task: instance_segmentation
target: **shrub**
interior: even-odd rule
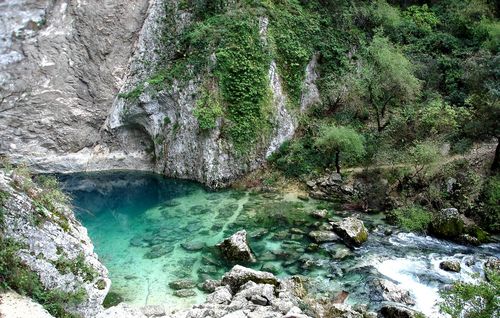
[[[11,289],[22,295],[28,296],[41,304],[50,313],[56,317],[61,318],[76,318],[80,316],[67,312],[66,307],[83,302],[87,296],[85,290],[82,288],[73,293],[64,292],[60,290],[46,290],[43,286],[37,274],[28,269],[21,261],[17,253],[23,246],[11,239],[0,237],[0,291]]]
[[[441,295],[443,299],[440,305],[441,310],[455,318],[461,317],[476,318],[486,318],[497,317],[500,307],[500,276],[498,272],[490,272],[488,275],[488,281],[483,281],[479,283],[472,283],[458,282],[454,283],[451,289],[446,291],[442,291]]]
[[[405,230],[408,231],[425,232],[432,218],[432,213],[419,206],[412,206],[410,207],[399,208],[388,212],[387,217],[388,222],[399,226]]]
[[[196,103],[196,107],[194,111],[194,116],[197,118],[200,129],[207,130],[215,128],[217,119],[223,115],[223,110],[221,106],[220,99],[217,88],[211,89],[203,89],[199,98]]]

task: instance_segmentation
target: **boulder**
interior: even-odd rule
[[[206,300],[208,303],[221,304],[226,304],[226,305],[230,303],[232,298],[232,294],[231,291],[228,286],[219,286],[221,287],[217,287],[213,293],[207,296]]]
[[[161,317],[166,315],[166,312],[164,307],[160,305],[149,305],[145,306],[140,309],[142,313],[148,317]]]
[[[206,247],[206,243],[205,242],[195,241],[190,241],[182,243],[181,242],[181,247],[186,250],[189,251],[199,251]]]
[[[233,291],[238,291],[241,286],[250,281],[252,281],[258,284],[268,284],[278,286],[279,282],[273,274],[266,272],[259,271],[247,268],[239,265],[235,265],[231,270],[231,271],[225,274],[222,279],[222,285],[226,285],[230,286]]]
[[[331,222],[333,229],[343,240],[346,245],[352,247],[358,247],[362,245],[368,238],[368,232],[363,223],[363,222],[355,217],[348,217],[336,222]]]
[[[194,281],[187,279],[182,279],[174,281],[173,281],[169,283],[169,287],[172,289],[177,290],[194,288],[196,285]]]
[[[418,312],[414,311],[414,310],[400,304],[394,303],[386,303],[381,307],[380,312],[380,316],[384,318],[415,318],[418,316]]]
[[[493,272],[500,274],[500,259],[499,259],[496,257],[489,257],[484,264],[485,276],[487,280],[490,280],[490,273]]]
[[[311,212],[310,215],[314,217],[314,218],[321,219],[325,219],[327,216],[328,215],[328,211],[324,209],[320,210],[316,210]]]
[[[310,231],[309,236],[317,243],[319,243],[332,242],[340,240],[339,236],[333,232],[329,231]]]
[[[459,213],[457,209],[453,208],[442,209],[442,210],[434,215],[429,226],[429,230],[430,234],[440,238],[456,240],[464,231],[465,226],[464,222]]]
[[[408,305],[414,305],[415,303],[414,299],[411,296],[409,291],[385,279],[377,279],[372,280],[372,292],[370,295],[370,299],[377,302],[386,301],[401,303]]]
[[[202,290],[208,292],[213,292],[215,291],[217,287],[221,286],[221,282],[218,280],[206,279],[208,280],[205,280],[201,287]]]
[[[454,272],[458,272],[457,273],[461,271],[461,267],[460,262],[459,262],[455,260],[445,260],[440,263],[439,266],[442,270]]]
[[[220,249],[220,250],[224,258],[229,261],[237,263],[240,262],[255,262],[256,260],[248,244],[247,237],[247,232],[244,230],[242,230],[237,232],[216,246]]]

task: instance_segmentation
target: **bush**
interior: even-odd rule
[[[450,290],[440,292],[443,300],[440,304],[441,310],[455,318],[461,317],[474,318],[488,318],[497,317],[500,310],[500,276],[498,272],[490,272],[488,275],[488,281],[483,281],[477,284],[460,282],[454,283]]]
[[[480,202],[483,202],[483,207],[479,210],[480,216],[479,214],[480,223],[486,229],[492,232],[500,233],[500,175],[492,177],[485,183],[482,194],[480,198]]]
[[[28,269],[21,261],[17,253],[22,246],[13,240],[0,237],[0,291],[11,289],[22,295],[28,296],[41,304],[50,313],[56,317],[61,318],[75,318],[80,316],[67,312],[65,308],[83,302],[87,296],[84,289],[80,289],[73,293],[69,293],[58,290],[46,290],[43,286],[37,274]]]
[[[399,226],[407,231],[425,232],[432,218],[432,213],[419,206],[413,206],[411,207],[399,208],[388,212],[387,217],[388,222]]]

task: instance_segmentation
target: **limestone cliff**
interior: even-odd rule
[[[102,310],[102,303],[110,287],[111,282],[108,278],[108,271],[101,263],[93,250],[93,246],[85,228],[76,219],[69,206],[55,202],[51,203],[51,209],[48,208],[47,203],[43,196],[44,190],[31,183],[31,179],[20,175],[15,172],[6,173],[5,170],[0,170],[0,190],[2,197],[0,208],[1,223],[0,228],[0,237],[3,242],[8,241],[16,245],[16,255],[22,264],[37,275],[43,288],[47,291],[54,291],[81,295],[78,302],[73,304],[66,304],[66,310],[76,313],[84,317],[93,317]],[[7,286],[18,286],[19,282],[7,282]],[[5,279],[3,271],[1,276]]]
[[[233,142],[224,136],[224,118],[219,118],[214,128],[207,132],[200,129],[194,111],[208,74],[196,74],[185,83],[183,78],[176,78],[162,89],[153,88],[150,81],[160,60],[176,60],[175,45],[183,31],[191,25],[193,18],[192,9],[182,1],[144,0],[125,1],[121,0],[97,1],[16,0],[0,3],[0,34],[3,40],[0,50],[0,123],[0,153],[7,154],[14,162],[25,161],[35,170],[57,172],[120,169],[152,170],[173,177],[193,179],[215,187],[226,185],[238,177],[262,164],[269,155],[294,134],[299,113],[317,100],[315,56],[304,71],[305,79],[300,106],[295,110],[289,105],[277,63],[272,59],[268,65],[268,88],[271,96],[269,114],[265,120],[270,128],[242,155],[236,151]],[[263,14],[259,23],[261,40],[267,45],[268,18]],[[122,95],[133,90],[139,86],[143,88],[135,99],[125,99]],[[165,33],[171,38],[165,41]],[[213,63],[218,63],[212,55]]]

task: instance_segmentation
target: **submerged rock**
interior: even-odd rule
[[[225,259],[231,262],[242,262],[246,263],[251,262],[255,262],[256,260],[248,244],[247,237],[247,232],[244,230],[242,230],[237,232],[230,237],[226,239],[221,243],[217,245]]]
[[[196,286],[195,282],[189,279],[179,279],[181,280],[176,280],[171,282],[168,284],[170,288],[175,290],[188,289],[194,288]]]
[[[338,235],[331,231],[310,231],[309,236],[317,243],[334,242],[340,240],[340,238]]]
[[[194,290],[190,289],[181,289],[179,290],[175,290],[173,293],[173,295],[178,297],[183,298],[191,297],[196,295],[196,293]]]
[[[461,267],[460,262],[459,262],[455,260],[445,260],[440,263],[439,266],[442,270],[454,272],[458,272],[457,273],[461,271]]]
[[[205,242],[195,241],[189,241],[187,242],[181,243],[181,247],[186,250],[189,251],[199,251],[205,248],[206,247],[206,243]]]
[[[327,217],[328,213],[328,211],[324,209],[320,210],[316,210],[311,212],[311,216],[312,216],[318,219],[325,219]]]
[[[333,222],[329,223],[333,226],[333,229],[343,240],[345,244],[351,247],[358,247],[362,245],[368,238],[368,232],[364,225],[362,221],[354,217],[349,217],[337,222]]]

